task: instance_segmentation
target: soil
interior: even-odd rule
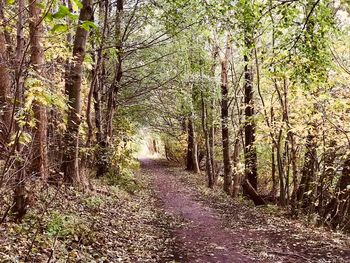
[[[180,219],[185,223],[173,227],[171,231],[175,239],[177,249],[176,256],[176,262],[281,262],[350,262],[349,237],[328,233],[323,230],[315,230],[304,227],[294,221],[290,221],[265,214],[257,209],[248,207],[246,205],[228,201],[223,202],[215,196],[211,196],[210,201],[198,188],[195,184],[184,182],[186,176],[182,170],[169,167],[168,163],[160,160],[142,159],[141,163],[143,172],[151,179],[155,194],[164,212]]]

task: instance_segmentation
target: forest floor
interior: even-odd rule
[[[186,172],[180,167],[176,167],[163,160],[143,159],[141,163],[141,170],[137,172],[134,180],[111,186],[100,180],[93,180],[89,190],[81,191],[71,188],[52,186],[43,186],[39,189],[32,189],[36,195],[34,204],[28,208],[28,212],[21,223],[14,223],[9,215],[0,225],[0,262],[124,262],[136,263],[151,262],[227,262],[232,263],[239,262],[350,262],[350,237],[305,225],[300,221],[293,221],[286,219],[285,215],[274,207],[256,208],[242,200],[236,201],[224,195],[220,189],[209,190],[205,185],[204,175],[194,175]],[[0,201],[0,215],[2,215],[11,198],[5,193]]]
[[[165,212],[182,219],[184,223],[172,230],[178,250],[176,255],[182,255],[182,262],[280,262],[288,263],[307,262],[350,262],[350,237],[337,233],[328,232],[323,229],[306,226],[300,221],[287,220],[285,216],[272,207],[256,208],[237,202],[226,196],[221,191],[209,190],[205,185],[205,178],[188,173],[177,167],[170,167],[166,161],[145,159],[142,162],[143,171],[152,179],[156,194]]]
[[[174,257],[174,240],[170,231],[173,225],[179,225],[175,218],[165,214],[160,207],[147,178],[143,177],[142,172],[137,172],[137,179],[130,181],[121,181],[120,184],[110,185],[105,181],[93,180],[88,190],[81,190],[60,186],[42,186],[38,189],[31,189],[36,194],[35,202],[29,209],[21,224],[14,222],[10,214],[0,225],[0,263],[11,262],[29,262],[38,263],[45,262],[49,263],[58,262],[79,262],[84,263],[91,262],[106,263],[125,262],[129,263],[160,262],[171,262]],[[0,194],[4,198],[0,199],[0,220],[12,198],[9,194]]]

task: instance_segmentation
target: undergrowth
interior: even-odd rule
[[[21,223],[15,223],[10,216],[0,226],[0,262],[67,262],[160,262],[173,253],[168,251],[173,241],[168,232],[172,219],[167,217],[158,208],[152,192],[142,185],[148,185],[138,171],[136,174],[126,174],[108,177],[102,180],[92,180],[93,190],[84,191],[71,188],[56,188],[48,185],[44,191],[37,191],[36,202],[29,209]]]

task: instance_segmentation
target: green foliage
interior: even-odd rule
[[[87,31],[91,30],[92,29],[97,29],[98,27],[93,23],[95,22],[89,21],[85,21],[79,26],[82,28],[86,30]]]
[[[68,30],[68,26],[63,24],[55,24],[53,28],[51,30],[52,33],[59,33],[66,32]]]
[[[129,170],[124,168],[123,171],[117,171],[117,173],[114,173],[114,171],[109,171],[107,175],[105,176],[104,180],[108,185],[113,186],[117,186],[129,193],[131,194],[135,194],[137,192],[142,189],[142,185],[134,178],[134,176],[133,172]]]
[[[81,1],[77,0],[70,0],[70,3],[71,1],[73,11],[75,11],[75,12],[82,8],[83,7],[83,3],[82,5]]]
[[[175,161],[181,163],[183,163],[185,159],[187,147],[187,140],[186,135],[183,135],[178,138],[174,138],[174,137],[164,133],[161,137],[161,139],[164,143],[166,148],[166,158],[167,158],[171,161]]]
[[[54,212],[50,214],[46,228],[47,233],[52,237],[56,237],[64,239],[69,237],[73,238],[77,238],[88,235],[90,231],[88,227],[85,222],[76,215],[72,214],[65,214]]]
[[[60,19],[71,15],[71,13],[68,7],[64,6],[65,5],[61,5],[60,4],[59,9],[56,13],[52,14],[52,18],[56,19]]]
[[[101,197],[97,196],[90,196],[88,197],[84,199],[83,198],[83,202],[87,207],[95,209],[100,207],[100,206],[104,204],[105,200],[104,201]]]

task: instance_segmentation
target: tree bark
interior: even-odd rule
[[[233,184],[232,197],[235,198],[238,196],[240,188],[241,180],[241,176],[239,170],[239,166],[238,168],[239,162],[240,144],[240,139],[238,134],[237,137],[235,141],[235,143],[233,155],[233,167],[234,165],[233,172]]]
[[[100,91],[102,87],[100,87],[101,80],[100,80],[102,65],[102,53],[105,42],[106,34],[107,30],[108,16],[108,9],[109,1],[105,0],[104,2],[100,1],[99,4],[99,19],[102,23],[101,40],[97,53],[96,52],[95,66],[92,73],[92,80],[91,82],[86,113],[88,129],[87,140],[87,145],[90,145],[93,135],[93,123],[91,113],[92,104],[94,105],[95,115],[95,123],[97,130],[96,135],[96,139],[98,146],[101,139],[102,128],[101,123],[101,118],[100,95]]]
[[[47,145],[48,147],[47,138],[47,114],[46,107],[36,100],[34,100],[33,104],[33,108],[34,116],[37,122],[35,129],[34,128],[33,140],[32,159],[31,172],[44,178],[48,178],[48,154]],[[33,1],[29,0],[29,6],[30,22],[29,26],[30,30],[30,39],[31,55],[30,60],[32,65],[35,72],[39,77],[43,75],[42,67],[44,62],[44,53],[42,45],[43,31],[44,30],[42,22],[41,9],[39,5],[41,1],[39,0]]]
[[[299,207],[305,207],[309,206],[311,193],[309,192],[313,190],[312,182],[314,182],[315,178],[317,159],[317,154],[316,150],[317,144],[315,135],[313,133],[316,131],[314,126],[310,132],[309,130],[306,140],[306,150],[304,160],[304,165],[302,171],[302,175],[299,186],[297,194],[297,199],[299,203]]]
[[[229,41],[227,41],[225,55],[223,60],[221,64],[221,111],[222,133],[222,149],[223,153],[224,173],[224,190],[227,194],[231,194],[232,178],[231,170],[230,149],[230,138],[228,124],[229,112],[229,108],[228,73],[228,62],[231,50],[229,45]]]
[[[318,211],[321,217],[324,217],[327,199],[328,199],[330,195],[329,191],[332,186],[333,182],[333,178],[335,177],[335,173],[336,169],[334,168],[335,164],[334,163],[336,159],[336,149],[337,143],[335,140],[331,140],[327,148],[324,153],[324,166],[323,171],[319,179],[318,186],[317,194],[318,196]]]
[[[245,93],[244,97],[245,107],[245,174],[248,181],[252,187],[257,190],[258,185],[257,178],[257,155],[255,145],[255,138],[256,126],[254,118],[255,117],[254,106],[253,76],[252,69],[250,65],[251,55],[244,55],[244,60],[245,64],[244,69],[244,87]],[[246,39],[245,42],[247,48],[251,48],[252,43]]]
[[[123,75],[122,54],[123,43],[122,36],[122,23],[123,13],[124,9],[123,0],[117,0],[116,18],[115,27],[115,37],[117,54],[115,68],[115,74],[112,83],[108,92],[108,96],[107,113],[107,122],[106,129],[107,145],[110,145],[110,140],[113,135],[113,121],[116,108],[116,96],[118,95],[120,88],[120,83]]]
[[[16,44],[15,67],[16,67],[15,72],[16,87],[15,96],[19,102],[18,107],[22,107],[24,101],[23,96],[24,98],[22,71],[22,58],[24,51],[24,36],[23,32],[24,22],[24,0],[18,0],[18,13],[16,39],[17,43]],[[13,204],[12,211],[15,215],[17,220],[20,221],[26,212],[25,193],[26,195],[25,185],[26,173],[25,164],[23,158],[17,158],[15,165],[16,167],[16,174],[14,191],[13,196]],[[14,146],[21,157],[23,156],[23,147],[19,142]],[[22,128],[18,127],[17,136],[21,133]]]
[[[187,165],[187,168],[191,168],[186,170],[192,171],[195,173],[200,173],[200,171],[198,159],[198,149],[196,139],[195,128],[193,116],[193,114],[192,112],[188,120],[188,128],[189,146],[187,146],[192,148],[190,149],[188,149],[188,154],[189,155],[191,155],[190,159],[189,156],[186,158],[192,163]]]
[[[9,67],[9,59],[7,46],[8,44],[6,40],[4,29],[2,28],[0,32],[0,108],[0,146],[3,152],[5,152],[5,147],[6,149],[10,133],[12,111],[11,110],[11,106],[9,102],[9,98],[11,85],[11,81]],[[3,3],[1,0],[0,4],[0,8],[3,9]],[[3,23],[3,18],[1,15],[0,20]]]
[[[335,196],[333,197],[326,207],[326,214],[325,212],[326,221],[330,222],[331,226],[335,229],[339,226],[346,220],[347,220],[350,215],[349,207],[350,203],[350,191],[349,187],[350,183],[350,159],[348,155],[344,163],[343,168],[342,174],[337,183]]]
[[[187,146],[186,165],[186,170],[189,171],[193,171],[194,167],[193,155],[194,141],[193,127],[191,123],[190,125],[190,121],[188,118],[187,127]]]
[[[271,168],[272,184],[272,188],[270,194],[270,195],[274,200],[276,199],[277,191],[277,184],[278,182],[276,176],[276,147],[274,138],[272,136],[274,135],[272,135],[271,149]],[[271,106],[270,112],[271,116],[271,123],[274,129],[275,118],[274,115],[274,108]]]
[[[297,214],[297,197],[298,179],[298,175],[297,156],[297,152],[295,138],[294,134],[290,131],[288,133],[289,139],[291,146],[291,159],[292,171],[293,191],[291,197],[291,213],[294,218]]]
[[[65,84],[65,89],[69,100],[68,104],[69,108],[68,113],[68,125],[64,139],[65,146],[62,167],[62,171],[64,174],[64,179],[66,183],[71,184],[80,183],[79,168],[79,130],[81,121],[80,117],[81,107],[81,94],[82,72],[82,66],[85,55],[85,48],[88,35],[88,31],[79,26],[78,26],[74,40],[73,47],[73,60],[70,65]],[[83,0],[82,2],[83,6],[80,12],[79,21],[83,22],[92,20],[93,11],[92,6],[92,0]]]
[[[243,182],[242,187],[246,195],[253,201],[256,206],[265,205],[266,205],[266,203],[262,197],[258,194],[253,186],[249,183],[248,179],[245,179]]]
[[[202,125],[205,142],[206,163],[206,172],[208,180],[208,186],[209,188],[213,188],[214,184],[214,179],[211,155],[210,137],[208,127],[208,116],[207,105],[205,102],[203,93],[203,91],[201,95],[202,111]]]

